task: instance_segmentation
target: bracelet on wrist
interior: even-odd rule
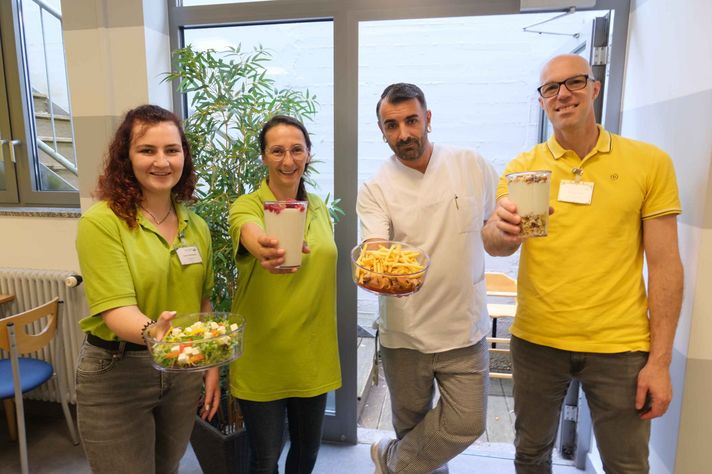
[[[147,329],[155,322],[151,320],[148,320],[142,327],[140,333],[141,337],[145,339]]]

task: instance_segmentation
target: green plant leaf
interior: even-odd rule
[[[180,92],[188,95],[189,111],[183,125],[190,145],[198,181],[195,194],[198,200],[193,206],[196,212],[206,220],[211,231],[214,256],[215,288],[212,300],[215,310],[230,311],[238,275],[233,256],[228,219],[229,208],[238,196],[256,190],[267,172],[261,161],[258,138],[262,125],[272,116],[279,113],[293,116],[303,121],[310,121],[316,116],[318,104],[315,96],[306,91],[276,88],[274,80],[267,76],[267,68],[272,56],[270,51],[260,45],[249,52],[243,51],[241,45],[222,51],[207,50],[203,51],[194,50],[190,45],[173,52],[173,71],[164,74],[163,81],[173,81]],[[329,212],[335,222],[345,213],[338,207],[338,199],[329,203]],[[310,171],[316,172],[316,168],[310,165]]]

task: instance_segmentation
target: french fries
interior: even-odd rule
[[[399,243],[389,246],[385,244],[368,244],[363,245],[356,261],[357,266],[354,270],[354,279],[358,285],[378,293],[395,294],[393,295],[414,293],[422,285],[425,274],[425,268],[418,260],[419,252],[414,250],[404,250]],[[367,248],[371,245],[374,246],[379,245],[377,249]]]

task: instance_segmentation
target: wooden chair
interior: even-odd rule
[[[490,337],[487,337],[487,341],[491,344],[490,352],[503,353],[509,353],[509,348],[498,348],[496,344],[510,344],[510,338],[506,337],[497,337],[497,321],[501,318],[514,318],[516,314],[516,299],[514,303],[487,303],[488,312],[492,320],[492,332]],[[504,273],[494,272],[485,272],[486,293],[488,297],[509,298],[516,298],[517,292],[517,281]],[[502,372],[494,372],[490,371],[491,378],[511,378],[511,374]]]
[[[14,301],[15,297],[14,295],[8,294],[0,294],[0,318],[3,318],[5,315],[5,304]]]
[[[0,360],[0,397],[3,401],[11,439],[19,439],[20,464],[23,474],[29,473],[24,413],[23,393],[30,391],[57,375],[53,366],[48,362],[30,357],[20,357],[20,354],[28,354],[37,351],[50,344],[57,331],[58,323],[59,298],[55,298],[49,302],[35,308],[16,315],[0,319],[0,349],[9,352],[11,358]],[[62,407],[73,444],[78,446],[79,442],[68,406],[66,388],[55,378],[60,395]],[[32,323],[46,317],[46,324],[38,334],[29,333],[27,329]],[[54,348],[58,355],[55,359],[59,365],[63,359],[62,341],[58,337]]]

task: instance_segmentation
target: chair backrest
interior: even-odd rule
[[[10,343],[7,328],[7,324],[14,323],[17,353],[24,354],[36,351],[46,346],[53,338],[57,330],[58,318],[59,298],[56,297],[47,303],[19,314],[0,319],[0,348],[6,351],[10,351]],[[47,322],[44,328],[37,334],[28,333],[27,326],[44,317],[47,317]]]
[[[491,296],[516,296],[517,290],[517,281],[506,274],[498,272],[485,272],[485,279],[487,294]]]

